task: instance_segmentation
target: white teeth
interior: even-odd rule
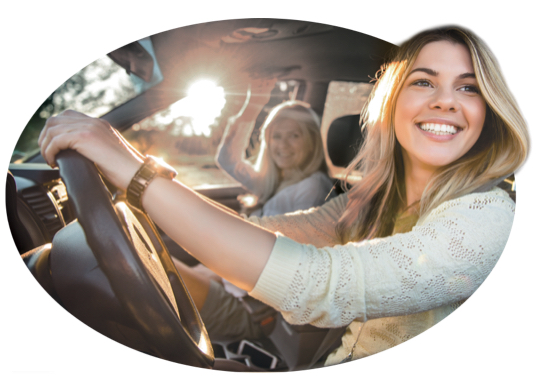
[[[426,123],[421,123],[423,124],[419,124],[420,129],[424,130],[425,131],[433,133],[437,135],[456,134],[458,130],[455,126],[442,124]]]

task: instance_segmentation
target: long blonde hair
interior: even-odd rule
[[[404,170],[400,144],[396,140],[394,126],[395,105],[401,88],[422,48],[430,42],[447,41],[466,46],[469,50],[480,91],[487,105],[486,118],[482,132],[476,144],[463,156],[450,164],[439,169],[424,190],[420,203],[419,215],[423,216],[443,202],[493,185],[495,181],[512,173],[524,162],[528,151],[529,139],[526,124],[513,97],[508,88],[493,55],[482,41],[470,31],[459,27],[448,26],[425,31],[416,35],[396,49],[391,60],[381,70],[377,81],[362,114],[363,129],[366,136],[360,151],[348,168],[348,176],[352,170],[362,173],[362,180],[348,191],[349,200],[344,214],[337,224],[337,232],[342,242],[388,236],[392,233],[396,216],[405,206]]]
[[[310,108],[309,104],[299,101],[294,100],[281,103],[272,109],[261,128],[261,134],[262,140],[259,154],[255,166],[262,176],[264,181],[261,189],[257,193],[260,202],[265,202],[276,193],[276,191],[298,182],[324,167],[324,157],[322,141],[320,131],[320,121],[318,115]],[[279,170],[271,156],[267,147],[272,129],[275,125],[285,119],[290,119],[297,123],[303,134],[306,140],[306,152],[308,153],[304,162],[291,178],[284,181],[280,180]]]

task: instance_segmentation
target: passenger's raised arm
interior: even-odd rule
[[[219,167],[233,178],[239,182],[252,193],[259,193],[262,181],[262,176],[246,158],[245,152],[249,144],[249,140],[252,134],[255,125],[256,119],[270,98],[271,92],[275,84],[274,80],[265,80],[259,79],[251,82],[248,89],[246,99],[240,111],[229,119],[216,155],[216,162]]]

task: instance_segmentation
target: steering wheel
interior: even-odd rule
[[[212,347],[200,316],[182,280],[172,262],[169,254],[155,226],[146,214],[129,208],[124,202],[113,203],[110,194],[94,164],[72,149],[59,153],[56,160],[78,220],[58,232],[53,241],[50,265],[61,304],[75,316],[96,330],[117,341],[147,353],[167,360],[199,367],[211,368],[215,362]]]

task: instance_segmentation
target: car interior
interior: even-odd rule
[[[64,151],[57,158],[59,169],[49,168],[37,150],[22,157],[14,157],[10,165],[6,185],[6,203],[8,219],[15,244],[29,270],[50,296],[71,314],[92,328],[114,340],[144,353],[178,363],[216,370],[237,371],[291,371],[320,367],[328,353],[337,346],[344,329],[322,329],[309,325],[290,325],[278,314],[268,329],[264,340],[241,340],[211,341],[186,288],[169,255],[179,258],[191,266],[198,262],[157,228],[146,214],[127,206],[124,194],[102,178],[93,164],[73,151]],[[210,134],[185,133],[192,121],[181,116],[180,135],[171,128],[154,128],[157,121],[166,120],[171,107],[187,97],[189,88],[198,79],[212,79],[228,96],[238,92],[238,79],[245,75],[278,79],[270,101],[257,120],[258,129],[271,107],[284,100],[295,99],[307,102],[321,117],[321,131],[329,174],[339,194],[343,192],[338,181],[344,177],[346,167],[357,152],[361,142],[360,113],[372,87],[372,81],[393,46],[385,41],[351,30],[305,21],[273,19],[239,19],[197,24],[163,32],[129,44],[109,54],[108,58],[133,80],[133,89],[125,99],[99,116],[121,132],[139,148],[159,151],[160,142],[171,143],[178,152],[172,165],[184,169],[185,179],[194,173],[190,158],[205,159],[197,169],[208,180],[194,181],[190,186],[199,193],[238,212],[249,212],[237,197],[249,194],[241,185],[222,175],[209,148],[216,149],[232,108],[224,106],[218,119],[213,122]],[[255,129],[247,155],[255,153],[259,140]],[[140,138],[152,136],[151,146]],[[512,190],[513,178],[508,180],[507,189]],[[350,180],[361,177],[352,173]],[[178,225],[188,225],[179,218]]]

